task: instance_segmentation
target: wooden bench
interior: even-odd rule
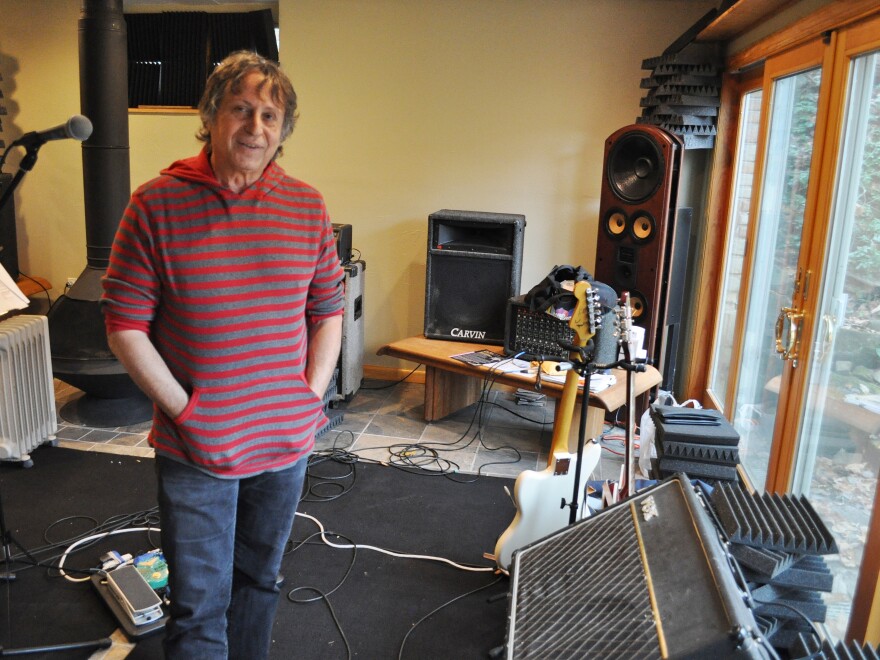
[[[389,343],[378,350],[377,355],[394,357],[423,364],[425,368],[424,418],[429,422],[441,419],[479,400],[482,393],[484,380],[489,377],[495,382],[517,388],[535,388],[538,380],[534,374],[490,372],[487,367],[473,366],[451,356],[481,350],[503,353],[502,346],[434,339],[419,335]],[[603,391],[590,394],[586,430],[586,438],[595,438],[601,434],[606,413],[618,409],[626,403],[626,371],[615,368],[616,383]],[[636,373],[635,391],[636,397],[658,385],[662,379],[660,374],[654,367],[648,366],[645,372]],[[562,394],[563,384],[542,379],[540,392],[558,399]],[[572,421],[571,448],[575,450],[578,425]]]

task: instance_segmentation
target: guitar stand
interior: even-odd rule
[[[651,360],[643,358],[632,359],[627,356],[607,366],[619,368],[626,371],[627,395],[626,405],[627,409],[627,422],[625,446],[625,469],[623,497],[630,497],[636,493],[635,482],[635,464],[633,446],[633,437],[635,422],[634,374],[644,372]]]
[[[35,647],[5,648],[0,644],[0,657],[7,657],[60,651],[98,649],[109,648],[112,644],[112,640],[108,637],[100,639]],[[3,508],[2,493],[0,491],[0,556],[0,562],[12,562],[12,556],[10,548],[12,542],[35,566],[39,565],[37,561],[13,536],[6,525]],[[15,580],[16,576],[14,572],[10,570],[0,572],[0,582],[11,582]]]
[[[584,378],[583,393],[581,399],[581,408],[579,421],[575,472],[572,499],[568,504],[563,498],[561,507],[569,507],[569,524],[573,524],[578,520],[577,515],[580,503],[581,462],[586,441],[586,427],[591,377],[596,368],[593,362],[593,354],[594,344],[591,338],[584,347],[578,347],[564,343],[563,347],[573,352],[579,353],[581,359],[577,361],[570,360],[573,369]]]

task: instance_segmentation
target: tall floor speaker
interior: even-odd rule
[[[428,235],[424,335],[429,338],[496,344],[504,344],[507,300],[519,294],[523,243],[526,222],[524,215],[450,210],[439,210],[428,217]]]
[[[14,280],[18,279],[19,267],[14,205],[14,196],[11,196],[0,210],[0,263]],[[11,184],[12,178],[11,174],[0,173],[0,197]]]
[[[640,123],[620,128],[606,140],[600,203],[600,222],[594,275],[596,280],[609,284],[618,294],[629,291],[632,304],[633,322],[645,328],[645,350],[660,368],[665,358],[663,343],[665,320],[668,310],[669,282],[676,242],[675,215],[683,146],[680,138],[658,127]]]

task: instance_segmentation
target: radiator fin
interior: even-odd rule
[[[47,442],[54,443],[57,427],[47,318],[43,316],[19,315],[0,322],[0,459],[30,463],[29,453],[38,446]]]

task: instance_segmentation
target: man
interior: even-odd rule
[[[225,59],[210,76],[199,108],[202,126],[197,137],[206,143],[199,155],[176,162],[134,192],[118,229],[104,283],[102,303],[110,347],[137,384],[155,402],[150,441],[156,454],[163,550],[169,566],[170,615],[163,647],[168,658],[265,658],[268,654],[279,590],[277,579],[284,545],[289,536],[315,431],[324,422],[322,401],[340,352],[343,305],[342,274],[324,201],[316,190],[284,173],[275,160],[294,125],[297,103],[293,87],[277,64],[252,53],[238,52]]]

